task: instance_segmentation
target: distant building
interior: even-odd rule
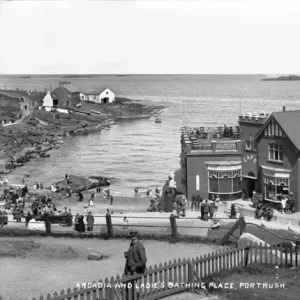
[[[75,106],[80,103],[81,99],[80,98],[80,91],[72,85],[70,84],[64,84],[60,85],[50,93],[53,100],[53,106],[66,107],[71,106]]]
[[[89,101],[99,103],[99,101],[100,95],[97,93],[90,93],[86,94],[80,93],[80,97],[81,101]]]
[[[100,95],[100,98],[101,104],[105,104],[112,103],[115,101],[115,94],[111,91],[109,89],[105,89]]]
[[[100,93],[98,92],[92,92],[80,93],[80,99],[83,101],[89,101],[102,104],[106,104],[113,103],[115,100],[115,94],[111,91],[109,89],[105,89],[104,91]]]
[[[50,91],[47,91],[45,96],[44,97],[42,101],[43,101],[43,102],[42,106],[45,107],[54,107],[53,100],[52,96],[51,95]]]

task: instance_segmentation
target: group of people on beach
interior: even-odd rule
[[[84,215],[77,213],[75,217],[75,231],[82,233],[84,233],[86,230],[84,220]],[[91,211],[89,211],[85,217],[86,217],[87,227],[87,231],[91,232],[92,230],[93,232],[94,224],[94,217]]]

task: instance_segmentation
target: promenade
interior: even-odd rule
[[[171,213],[145,212],[150,203],[150,199],[146,197],[114,197],[113,205],[107,200],[96,195],[94,205],[86,209],[92,212],[95,220],[93,233],[99,233],[103,234],[107,233],[106,218],[105,219],[106,210],[109,209],[111,214],[114,234],[127,235],[130,230],[135,230],[142,235],[171,236],[170,217]],[[235,203],[237,209],[245,218],[246,223],[252,223],[247,226],[246,231],[271,244],[282,241],[274,235],[261,228],[262,221],[254,218],[254,209],[251,202],[247,202],[242,200],[235,200],[237,201],[220,203],[217,213],[215,217],[220,223],[220,228],[217,230],[210,230],[214,220],[204,221],[200,219],[200,212],[187,210],[186,216],[176,219],[178,234],[182,236],[207,237],[222,238],[235,223],[236,219],[229,219],[229,212],[231,203]],[[285,215],[277,211],[273,211],[275,216],[270,222],[264,221],[263,224],[264,228],[282,237],[292,239],[296,237],[300,238],[299,213],[289,215]],[[56,201],[56,205],[58,210],[64,211],[64,207],[71,208],[73,216],[73,221],[76,214],[85,214],[89,192],[84,192],[85,202],[77,202],[74,194],[71,198]],[[74,226],[67,226],[56,224],[52,224],[51,228],[52,232],[71,232],[76,233]],[[26,229],[25,222],[19,223],[13,220],[13,216],[9,212],[9,223],[3,228],[20,229]],[[288,229],[290,221],[293,232]],[[29,210],[30,204],[28,203],[25,210]],[[126,216],[127,222],[123,221]],[[88,232],[83,234],[90,234]]]

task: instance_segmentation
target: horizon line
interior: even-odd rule
[[[120,76],[118,75],[125,76],[171,76],[192,75],[224,75],[228,76],[243,75],[259,75],[263,76],[272,75],[300,75],[300,73],[4,73],[0,73],[0,76],[27,76],[31,75],[40,76],[45,76],[45,75],[49,76],[58,75],[79,77],[80,76]]]

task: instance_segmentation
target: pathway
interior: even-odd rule
[[[24,95],[20,94],[17,92],[7,92],[1,91],[0,93],[9,97],[23,97],[24,100],[25,101],[20,103],[21,108],[22,118],[18,120],[17,119],[14,123],[8,124],[3,125],[5,126],[9,126],[21,124],[26,117],[31,116],[29,115],[33,112],[34,108],[30,99]],[[26,106],[26,110],[25,108]]]

